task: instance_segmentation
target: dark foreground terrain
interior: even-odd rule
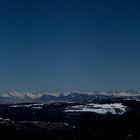
[[[136,101],[131,101],[133,100],[125,101],[120,99],[116,99],[112,101],[110,100],[102,101],[101,104],[108,103],[108,104],[117,102],[121,103],[125,106],[127,106],[125,113],[121,114],[112,114],[110,111],[105,114],[101,114],[93,112],[69,112],[63,111],[68,107],[81,104],[86,104],[86,102],[78,103],[62,103],[40,104],[32,104],[28,103],[15,105],[0,105],[0,135],[1,139],[22,139],[27,140],[25,139],[36,140],[140,140],[140,102]]]

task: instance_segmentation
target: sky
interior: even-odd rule
[[[140,89],[140,11],[140,0],[0,0],[0,90],[22,90],[26,91],[39,90],[55,91],[78,90],[101,90],[124,89]]]

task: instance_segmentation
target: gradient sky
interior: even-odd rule
[[[123,89],[140,89],[140,0],[0,0],[0,90],[47,90],[52,91],[75,90],[100,90]]]

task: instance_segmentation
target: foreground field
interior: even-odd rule
[[[4,105],[4,104],[0,105],[0,136],[5,138],[12,139],[25,139],[36,140],[41,139],[41,140],[45,139],[52,140],[88,140],[92,139],[97,140],[102,140],[106,139],[110,140],[114,139],[115,140],[140,140],[140,102],[132,100],[127,101],[118,99],[112,100],[104,100],[98,103],[88,102],[58,103],[45,104],[35,103],[13,104],[8,105],[8,104]]]

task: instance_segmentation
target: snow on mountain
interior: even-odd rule
[[[15,91],[9,92],[0,92],[0,103],[11,102],[9,103],[15,102],[13,103],[20,102],[32,102],[37,101],[41,102],[56,101],[68,101],[85,100],[93,100],[97,99],[99,100],[111,98],[121,98],[129,100],[135,100],[139,101],[140,99],[140,91],[130,90],[116,90],[112,91],[107,91],[103,92],[93,91],[86,91],[88,92],[82,91],[64,92],[65,93],[58,92],[54,93],[48,92],[38,92],[40,93],[34,92],[19,92]]]
[[[14,92],[9,92],[9,95],[14,98],[24,99],[25,94],[22,93],[22,94],[16,91],[12,91]]]
[[[41,97],[43,95],[41,93],[35,94],[36,93],[32,93],[28,92],[30,93],[25,93],[24,98],[25,96],[30,98],[31,99],[37,99]]]

